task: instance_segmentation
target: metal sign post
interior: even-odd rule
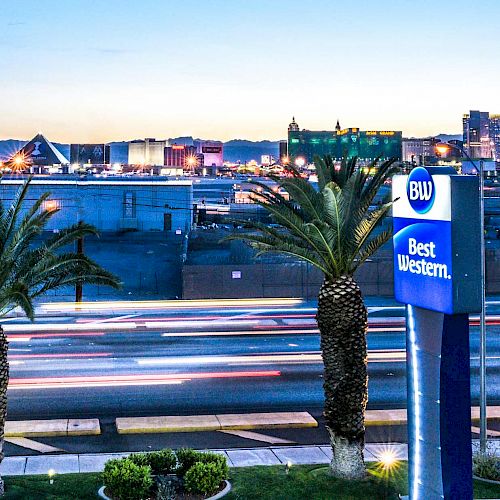
[[[469,313],[481,311],[481,268],[479,231],[480,211],[478,181],[477,177],[459,176],[453,168],[429,168],[417,167],[407,176],[393,177],[394,257],[395,299],[407,305],[407,358],[409,477],[410,500],[472,500],[472,454],[470,432],[471,425],[469,331]]]

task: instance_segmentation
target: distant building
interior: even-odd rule
[[[198,155],[203,155],[203,162],[202,167],[222,167],[224,160],[224,146],[222,142],[218,141],[195,141],[194,145],[196,146]]]
[[[492,143],[493,153],[493,158],[497,161],[495,162],[500,162],[500,114],[491,114],[490,117],[490,126],[489,131],[490,135],[490,139]]]
[[[189,231],[192,222],[193,196],[192,182],[187,180],[178,181],[157,177],[135,177],[107,179],[82,179],[71,176],[60,178],[34,178],[31,183],[29,199],[24,208],[25,212],[44,192],[51,192],[51,197],[43,203],[46,209],[59,209],[49,222],[47,229],[52,231],[64,228],[81,220],[91,224],[101,231],[139,230],[144,231]],[[25,179],[4,177],[0,185],[0,198],[8,205]]]
[[[419,165],[425,165],[429,159],[436,156],[435,146],[440,142],[438,139],[431,137],[425,138],[403,138],[402,143],[402,159],[403,161]]]
[[[106,144],[71,144],[70,149],[70,160],[71,164],[86,165],[106,165],[110,163],[110,146]]]
[[[295,162],[299,166],[313,162],[315,156],[331,155],[334,159],[339,160],[345,156],[350,157],[356,156],[364,163],[372,161],[378,157],[383,159],[395,158],[401,161],[402,155],[402,131],[361,131],[357,128],[340,129],[340,125],[338,121],[334,131],[322,131],[300,130],[294,118],[288,128],[288,155],[291,161]]]
[[[285,163],[285,165],[288,161],[288,141],[284,140],[280,140],[279,143],[279,158],[281,163]]]
[[[465,151],[473,158],[493,158],[493,152],[492,141],[490,137],[490,121],[489,112],[483,112],[475,110],[472,110],[463,116],[463,141]]]
[[[70,162],[43,134],[39,133],[7,161],[5,165],[13,170],[22,171],[30,171],[33,173],[43,173],[48,171],[49,167],[59,166],[67,166]]]
[[[197,166],[199,166],[201,159],[198,155],[196,146],[189,146],[178,144],[173,144],[164,148],[164,159],[163,163],[164,167],[181,169],[186,170],[195,170]]]
[[[164,149],[167,145],[167,141],[161,140],[157,140],[153,138],[147,138],[144,140],[137,140],[129,142],[128,149],[128,164],[132,165],[151,166],[160,166],[164,165]]]

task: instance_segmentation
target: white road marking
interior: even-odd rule
[[[293,444],[296,442],[288,440],[267,435],[259,433],[249,431],[239,430],[220,430],[216,432],[218,432],[233,435],[247,439],[264,442],[271,444]]]
[[[139,316],[139,312],[135,314],[131,314],[117,317],[112,317],[104,319],[98,320],[93,321],[85,323],[85,324],[89,325],[107,323],[115,321],[116,322],[135,317]]]
[[[37,451],[41,453],[64,452],[65,450],[32,440],[27,438],[21,437],[6,437],[5,441],[18,446],[28,449]]]

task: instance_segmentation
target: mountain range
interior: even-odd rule
[[[260,141],[252,141],[240,139],[236,139],[224,143],[224,158],[226,161],[235,162],[239,161],[243,163],[253,160],[260,161],[261,155],[271,155],[278,159],[279,153],[279,142],[266,140]],[[5,160],[9,158],[25,145],[28,141],[12,139],[0,140],[0,160]],[[111,163],[127,163],[128,159],[128,141],[110,142],[111,157],[110,159]],[[54,146],[69,160],[70,152],[70,145],[68,144],[53,142]],[[193,144],[193,137],[178,137],[169,139],[170,143],[183,144]],[[454,139],[458,140],[462,140],[462,135],[440,134],[436,138],[444,142]]]

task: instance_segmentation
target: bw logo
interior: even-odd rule
[[[410,173],[407,184],[407,194],[410,204],[415,211],[420,214],[424,214],[430,211],[434,203],[435,195],[435,186],[432,177],[426,169],[422,167],[417,167]]]

